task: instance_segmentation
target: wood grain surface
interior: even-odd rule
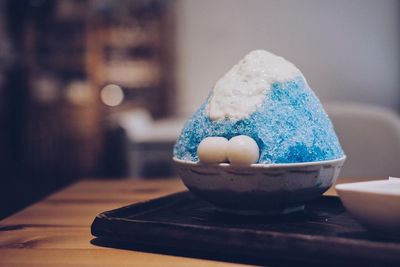
[[[62,190],[1,221],[0,226],[0,266],[123,266],[217,266],[234,265],[228,263],[142,252],[100,247],[90,243],[93,238],[90,232],[90,226],[95,216],[103,211],[117,208],[129,204],[154,198],[186,189],[179,179],[144,180],[136,179],[124,179],[122,180],[84,180]],[[334,190],[330,190],[326,194],[335,195]],[[348,182],[348,179],[344,179],[340,182]]]

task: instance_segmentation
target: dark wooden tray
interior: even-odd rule
[[[290,265],[294,264],[321,265],[355,264],[380,265],[395,265],[400,266],[400,241],[383,239],[370,233],[352,218],[344,209],[338,197],[323,196],[307,205],[305,211],[277,217],[259,216],[244,216],[227,214],[216,211],[211,205],[197,198],[189,192],[182,192],[157,199],[124,207],[99,214],[95,219],[91,227],[92,234],[97,237],[91,243],[98,245],[186,256],[228,261],[266,265]]]

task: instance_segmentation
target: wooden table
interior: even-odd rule
[[[61,191],[57,192],[43,200],[0,222],[0,266],[55,266],[59,267],[66,266],[211,266],[218,266],[233,265],[228,263],[157,254],[100,247],[90,244],[93,237],[90,232],[90,226],[95,216],[102,211],[109,210],[133,203],[161,196],[186,189],[179,179],[151,180],[126,179],[124,180],[83,180]],[[332,188],[327,194],[336,194]],[[344,182],[349,180],[340,180]]]

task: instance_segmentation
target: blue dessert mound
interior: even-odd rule
[[[344,154],[334,130],[331,122],[318,99],[302,77],[298,77],[291,81],[272,84],[271,89],[266,95],[263,103],[257,110],[245,119],[234,121],[228,119],[213,121],[208,117],[207,110],[208,99],[186,123],[175,145],[173,153],[176,158],[183,160],[198,161],[197,148],[199,144],[204,138],[212,136],[221,136],[229,139],[238,135],[248,135],[256,141],[260,149],[260,157],[258,163],[286,163],[309,162],[336,159],[342,157]]]

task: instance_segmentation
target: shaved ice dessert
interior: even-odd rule
[[[235,147],[236,144],[243,145],[239,139],[243,136],[250,140],[252,147],[249,163],[268,164],[311,162],[329,160],[341,158],[344,154],[334,130],[331,122],[317,97],[308,85],[306,80],[298,68],[283,58],[263,50],[256,50],[249,53],[226,73],[215,85],[206,100],[196,112],[186,123],[175,145],[173,153],[177,159],[195,162],[199,161],[199,151],[211,163],[213,159],[211,155],[217,155],[220,162],[229,162],[229,151],[241,151],[242,148]],[[218,144],[224,149],[228,150],[228,157],[214,152],[219,151]],[[258,152],[255,158],[254,144],[252,138],[258,147]],[[235,162],[247,162],[241,159],[236,157]],[[207,155],[207,148],[212,152]],[[222,138],[212,141],[214,137]],[[229,140],[236,140],[234,144]]]

